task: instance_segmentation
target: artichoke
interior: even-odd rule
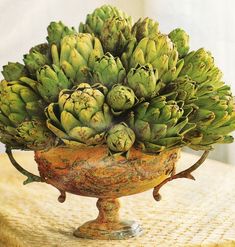
[[[14,81],[8,82],[3,80],[0,84],[0,92],[1,96],[0,101],[1,120],[7,125],[16,127],[24,121],[34,119],[43,119],[43,115],[44,105],[42,99],[27,85],[19,81]]]
[[[186,140],[190,143],[190,147],[197,150],[204,149],[212,149],[214,143],[230,143],[233,141],[233,137],[227,135],[231,132],[235,130],[235,122],[234,101],[229,87],[225,85],[213,93],[205,94],[199,97],[194,103],[196,107],[193,112],[189,115],[190,121],[196,124],[195,130],[190,131],[186,136]]]
[[[55,142],[55,138],[53,134],[49,130],[46,126],[44,122],[36,120],[31,120],[33,121],[26,121],[20,124],[17,128],[17,139],[18,139],[22,142],[24,142],[27,146],[29,148],[33,150],[41,150],[52,147],[53,146]]]
[[[120,56],[124,50],[129,41],[132,37],[131,30],[131,26],[128,21],[129,20],[118,17],[113,17],[115,18],[110,18],[105,21],[103,26],[101,30],[100,39],[103,46],[105,52],[109,52],[113,54],[115,56]]]
[[[195,128],[195,124],[189,123],[188,118],[183,116],[184,111],[174,100],[166,101],[166,98],[162,96],[154,97],[150,102],[144,102],[137,106],[135,110],[131,113],[129,121],[131,128],[135,131],[136,137],[140,147],[143,151],[157,153],[162,151],[168,149],[185,145],[184,139],[184,135],[189,131],[194,128]]]
[[[134,91],[135,95],[139,98],[145,98],[147,99],[152,97],[158,93],[159,91],[164,85],[165,84],[160,81],[158,81],[158,75],[157,70],[153,69],[151,64],[147,64],[142,66],[138,64],[136,68],[132,68],[127,75],[127,86],[129,86]]]
[[[187,75],[200,84],[205,83],[212,85],[216,83],[221,81],[222,76],[222,72],[220,71],[218,67],[215,66],[213,56],[212,58],[211,53],[206,51],[202,48],[198,50],[190,52],[185,58],[184,56],[184,65],[180,73],[180,77],[182,75]]]
[[[131,25],[132,22],[131,17],[127,16],[124,12],[115,7],[108,5],[104,5],[99,8],[95,9],[93,13],[92,14],[88,14],[86,18],[86,24],[80,23],[79,30],[79,32],[86,33],[93,33],[97,36],[99,37],[105,21],[110,18],[117,17],[123,18],[127,20],[130,25]]]
[[[36,86],[39,93],[45,101],[49,103],[54,102],[58,100],[58,96],[61,90],[64,89],[68,89],[72,87],[72,82],[66,77],[64,73],[61,69],[54,65],[52,69],[49,65],[45,65],[45,66],[38,70],[37,73],[37,79]]]
[[[23,58],[26,67],[29,72],[29,73],[32,78],[36,78],[36,73],[38,69],[45,65],[50,65],[51,63],[51,59],[49,53],[49,46],[46,44],[40,44],[30,49],[29,54],[24,55],[24,60]]]
[[[132,30],[133,35],[136,37],[137,41],[139,41],[144,38],[154,36],[159,33],[159,28],[158,30],[159,25],[158,23],[147,17],[144,19],[140,19],[133,25]]]
[[[18,147],[25,148],[26,144],[23,140],[17,137],[18,133],[18,127],[22,124],[27,121],[36,120],[44,120],[44,116],[43,112],[44,108],[44,105],[41,98],[27,85],[19,81],[14,81],[8,82],[3,80],[0,84],[0,96],[1,94],[0,103],[0,136],[2,142],[13,147]],[[14,145],[13,140],[16,140]]]
[[[164,82],[169,82],[176,79],[183,65],[183,60],[178,60],[178,53],[176,49],[170,39],[165,35],[160,34],[152,37],[148,37],[144,38],[136,45],[134,41],[130,42],[126,50],[122,55],[122,61],[128,72],[132,68],[136,67],[137,64],[144,65],[150,63],[154,69],[158,70],[158,77]]]
[[[118,115],[122,113],[126,110],[131,109],[137,102],[136,96],[135,95],[132,89],[126,86],[121,85],[119,84],[115,84],[112,89],[108,92],[107,97],[107,102],[110,107],[111,107],[113,115]]]
[[[66,26],[60,21],[58,22],[51,22],[49,26],[47,28],[47,34],[48,32],[47,40],[50,45],[54,44],[58,47],[60,47],[60,43],[63,37],[64,37],[67,35],[73,34],[77,33],[74,27],[70,28]]]
[[[170,32],[168,36],[175,45],[177,49],[179,56],[179,58],[182,58],[186,56],[189,51],[189,36],[183,29],[177,28]]]
[[[183,76],[179,77],[175,80],[167,84],[160,92],[160,94],[165,96],[169,101],[169,99],[177,101],[181,101],[184,102],[184,107],[190,104],[196,100],[197,98],[197,96],[198,84],[189,77],[187,76]]]
[[[106,139],[107,145],[111,153],[124,153],[130,150],[135,141],[135,134],[132,129],[131,129],[124,123],[120,123],[115,125],[107,132],[107,136]]]
[[[100,84],[98,84],[91,86],[86,83],[82,83],[72,90],[62,90],[59,95],[58,103],[51,103],[45,110],[47,118],[47,127],[66,144],[71,146],[92,145],[103,144],[105,132],[111,124],[112,118],[109,107],[105,102],[105,96],[107,92],[107,88]]]
[[[96,38],[89,34],[85,34],[79,33],[81,34],[69,35],[64,37],[61,42],[61,47],[60,56],[59,56],[57,47],[54,45],[52,45],[52,55],[54,64],[61,67],[67,77],[72,80],[75,85],[81,82],[89,82],[91,78],[91,73],[93,70],[95,60],[103,55],[103,50],[100,41]]]
[[[106,54],[96,60],[94,64],[93,75],[93,81],[96,83],[100,83],[104,85],[109,88],[113,86],[114,84],[121,83],[123,82],[126,75],[126,71],[118,57],[113,57],[111,53],[106,53]]]
[[[21,64],[17,62],[15,63],[9,62],[7,65],[3,66],[2,76],[3,75],[5,79],[5,80],[9,81],[13,81],[18,80],[23,76],[27,76],[27,71],[24,65]]]

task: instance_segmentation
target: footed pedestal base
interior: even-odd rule
[[[138,223],[134,221],[120,221],[118,212],[120,205],[118,199],[98,199],[97,206],[99,210],[99,214],[96,220],[91,221],[87,222],[81,226],[74,232],[74,236],[81,238],[93,239],[108,240],[119,240],[131,238],[136,236],[140,234],[142,230]]]
[[[138,223],[134,221],[125,221],[117,223],[106,223],[100,224],[102,223],[97,223],[95,219],[94,221],[90,221],[86,223],[80,227],[74,232],[74,236],[81,238],[93,239],[108,240],[119,240],[131,238],[136,236],[140,234],[142,230]]]

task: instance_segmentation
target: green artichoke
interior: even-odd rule
[[[198,84],[189,77],[187,76],[183,76],[179,77],[175,80],[167,84],[160,92],[160,94],[165,96],[169,101],[169,99],[177,101],[182,101],[184,102],[184,106],[190,104],[196,100],[197,98],[197,94]]]
[[[190,121],[196,124],[195,130],[190,131],[186,136],[186,140],[190,143],[190,147],[197,150],[209,149],[213,149],[213,144],[218,143],[230,143],[233,141],[233,137],[232,137],[227,134],[235,130],[235,122],[234,101],[229,87],[225,85],[213,93],[206,94],[199,96],[197,100],[193,102],[195,104],[196,108],[189,116]]]
[[[79,32],[84,33],[93,33],[97,36],[99,37],[105,21],[110,18],[117,17],[119,17],[127,20],[130,25],[131,25],[132,21],[131,17],[130,17],[122,11],[115,7],[108,5],[104,5],[99,8],[95,9],[93,13],[87,15],[85,24],[81,23],[80,24],[79,28]]]
[[[47,40],[50,45],[55,44],[59,49],[60,47],[60,43],[63,37],[67,36],[65,35],[75,34],[77,33],[74,27],[70,28],[66,26],[60,21],[58,22],[51,22],[49,26],[47,28],[47,34],[48,32]]]
[[[95,60],[103,55],[103,51],[102,46],[99,40],[91,35],[87,34],[80,33],[75,35],[69,35],[64,37],[61,42],[61,48],[60,55],[58,54],[58,50],[56,46],[52,44],[52,51],[53,63],[58,66],[62,68],[67,78],[71,79],[75,85],[81,82],[89,82],[91,79],[91,72],[93,71]]]
[[[219,69],[219,68],[215,66],[213,57],[212,57],[211,53],[206,51],[202,48],[198,50],[190,52],[185,58],[184,56],[184,65],[180,73],[180,76],[185,75],[189,75],[192,79],[200,84],[205,83],[209,84],[213,86],[216,82],[220,82],[222,77],[222,73]]]
[[[184,135],[189,131],[194,128],[195,128],[195,124],[189,123],[188,118],[183,116],[184,111],[174,100],[166,101],[166,98],[162,96],[154,97],[150,102],[144,102],[137,106],[135,110],[131,114],[129,120],[131,128],[135,131],[136,137],[140,147],[144,151],[157,153],[162,151],[168,149],[185,145],[184,139]]]
[[[38,69],[45,65],[50,65],[51,63],[51,59],[49,53],[49,46],[46,44],[39,44],[41,45],[37,45],[37,46],[30,49],[29,54],[24,55],[24,60],[23,58],[26,67],[29,72],[29,73],[32,78],[36,78],[36,73]]]
[[[102,29],[101,30],[100,39],[103,46],[105,52],[109,52],[113,54],[115,56],[120,56],[124,50],[126,46],[132,37],[131,30],[131,26],[128,21],[129,20],[118,17],[113,17],[115,18],[110,18],[105,21]]]
[[[183,60],[178,60],[178,53],[176,49],[170,39],[165,35],[160,34],[153,37],[148,37],[144,38],[136,45],[134,41],[130,42],[126,50],[122,55],[122,61],[128,72],[132,68],[136,67],[137,64],[144,65],[150,63],[154,69],[158,70],[158,77],[164,82],[169,82],[177,78],[180,71],[183,65]]]
[[[179,56],[179,58],[182,58],[186,56],[189,51],[189,36],[183,29],[177,28],[170,32],[168,36],[175,45],[177,49]]]
[[[58,103],[51,103],[46,109],[47,123],[47,127],[67,145],[71,146],[92,145],[103,144],[105,132],[111,124],[112,118],[109,107],[105,102],[105,96],[107,92],[107,88],[100,84],[96,84],[92,86],[86,83],[82,83],[72,90],[62,90],[59,95]]]
[[[139,41],[144,38],[146,37],[150,37],[154,36],[159,33],[159,28],[158,30],[159,25],[158,23],[147,17],[144,19],[140,19],[133,25],[132,30],[133,35],[136,37],[137,41]]]
[[[94,64],[93,75],[93,81],[96,83],[100,83],[104,85],[109,88],[118,83],[123,83],[124,79],[126,76],[126,72],[119,58],[117,57],[113,57],[111,53],[106,53],[106,54],[96,60]]]
[[[2,76],[3,75],[5,79],[5,80],[9,81],[13,81],[18,80],[23,76],[27,76],[27,71],[24,65],[21,64],[17,62],[15,63],[9,62],[7,65],[3,66]]]
[[[26,121],[35,120],[43,120],[44,118],[43,109],[44,111],[44,105],[41,98],[27,85],[19,81],[14,81],[8,82],[4,80],[0,84],[0,96],[1,94],[0,103],[0,138],[3,143],[12,147],[25,148],[26,146],[23,140],[16,138],[18,134],[17,128]]]
[[[114,115],[118,115],[129,109],[130,109],[137,103],[137,99],[132,89],[126,86],[120,85],[121,84],[117,84],[112,87],[112,89],[108,92],[107,97],[107,102],[108,104],[111,108],[112,112]]]
[[[135,95],[139,98],[144,98],[148,99],[152,97],[157,94],[162,87],[164,87],[164,83],[160,81],[158,81],[158,74],[157,70],[153,69],[151,64],[147,64],[142,66],[138,64],[136,68],[132,68],[127,75],[127,86],[128,86],[134,91]]]
[[[64,73],[61,69],[54,65],[52,66],[53,68],[47,65],[46,65],[37,71],[37,79],[36,86],[39,93],[45,101],[49,103],[54,102],[58,100],[58,96],[61,90],[64,89],[68,89],[72,87],[72,82],[66,77]]]
[[[0,109],[1,113],[0,115],[2,122],[6,125],[17,127],[21,123],[27,120],[36,119],[43,119],[43,115],[44,105],[42,99],[27,85],[19,81],[14,81],[8,82],[3,80],[0,84],[0,92],[1,96],[0,101]]]
[[[6,126],[4,122],[6,121],[2,120],[1,111],[0,112],[0,142],[5,144],[7,146],[12,148],[13,149],[27,149],[27,147],[25,143],[22,143],[24,142],[18,139],[20,138],[16,138],[17,134],[18,134],[15,128],[10,126]]]
[[[135,134],[132,129],[131,129],[124,123],[121,123],[114,125],[107,133],[106,141],[109,149],[112,154],[119,153],[124,153],[130,150],[135,141]]]
[[[36,120],[31,120],[33,121],[26,121],[20,124],[17,128],[17,138],[20,141],[25,143],[27,147],[33,150],[45,150],[43,149],[49,148],[53,146],[55,142],[55,138],[53,134],[49,130],[46,126],[44,122]]]

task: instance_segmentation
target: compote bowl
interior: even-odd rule
[[[59,189],[61,193],[59,199],[62,203],[65,198],[65,192],[72,193],[78,195],[98,198],[97,205],[99,212],[98,217],[94,220],[87,222],[78,228],[73,234],[78,237],[93,239],[124,239],[138,235],[142,230],[138,223],[134,221],[122,221],[119,217],[119,210],[120,206],[118,198],[142,192],[155,187],[165,180],[172,172],[180,155],[180,149],[173,149],[162,153],[158,155],[153,155],[144,153],[140,150],[133,148],[130,150],[130,154],[128,158],[120,156],[112,156],[108,155],[107,147],[103,146],[98,147],[76,148],[58,147],[45,151],[35,151],[35,159],[37,163],[41,178],[46,182]]]

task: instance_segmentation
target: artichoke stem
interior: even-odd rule
[[[5,151],[9,158],[13,166],[21,173],[27,177],[27,179],[22,183],[25,185],[29,183],[36,182],[44,182],[44,180],[40,177],[31,173],[23,168],[23,167],[19,165],[19,164],[14,158],[10,147],[6,146],[6,151]]]
[[[194,176],[191,173],[197,169],[206,159],[207,158],[210,151],[208,150],[206,150],[202,155],[198,161],[193,165],[187,169],[176,174],[172,173],[171,172],[171,176],[166,179],[154,188],[153,192],[153,196],[156,201],[160,201],[161,200],[161,196],[159,192],[160,188],[168,182],[169,182],[175,179],[181,178],[185,178],[195,180]]]

